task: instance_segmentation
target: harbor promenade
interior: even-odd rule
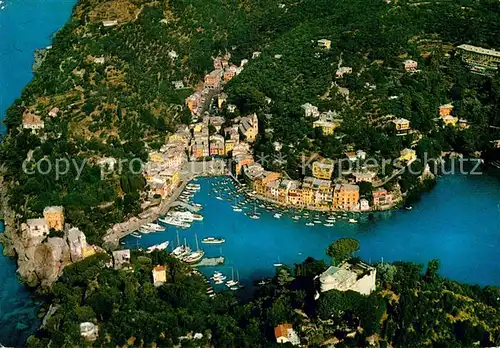
[[[146,210],[137,216],[135,216],[124,222],[116,224],[111,228],[107,232],[103,238],[105,246],[112,249],[118,248],[120,239],[133,232],[138,230],[142,225],[156,221],[160,217],[164,215],[174,206],[180,205],[186,208],[185,203],[179,202],[178,198],[188,183],[196,177],[205,176],[216,176],[225,174],[225,165],[223,161],[219,160],[214,161],[192,162],[187,162],[181,171],[181,183],[168,198],[162,201],[159,205]],[[192,207],[188,210],[198,210],[200,209]]]

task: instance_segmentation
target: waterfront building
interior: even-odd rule
[[[253,182],[264,174],[264,168],[258,163],[253,163],[244,167],[244,173],[247,179]]]
[[[397,132],[407,132],[409,129],[410,131],[410,121],[406,119],[402,118],[397,119],[392,121],[394,125]]]
[[[247,153],[248,154],[243,154],[235,156],[233,151],[233,160],[234,174],[236,175],[240,175],[238,174],[242,173],[242,169],[246,166],[254,163],[254,159],[252,155]]]
[[[491,74],[498,70],[500,63],[500,52],[492,49],[486,49],[484,48],[466,44],[461,45],[457,46],[457,50],[463,61],[468,64],[473,72],[480,74]]]
[[[47,222],[44,218],[36,218],[34,219],[29,219],[25,222],[27,223],[22,224],[22,228],[21,228],[27,236],[29,238],[37,238],[44,237],[48,235],[50,231],[49,226]]]
[[[116,269],[120,269],[125,265],[130,264],[130,258],[131,256],[130,249],[126,249],[124,250],[119,250],[113,251],[112,256],[113,254],[114,268]]]
[[[416,150],[406,148],[401,151],[400,150],[400,155],[399,160],[401,161],[405,161],[408,163],[409,163],[413,162],[416,158]]]
[[[362,211],[369,211],[370,209],[369,203],[367,199],[362,198],[362,199],[359,200],[359,210]]]
[[[222,70],[220,69],[216,69],[211,72],[205,76],[204,83],[205,88],[210,89],[216,89],[220,88],[222,76]]]
[[[61,206],[50,206],[44,208],[43,215],[49,227],[49,229],[53,229],[57,231],[62,231],[64,227],[64,208]]]
[[[336,184],[333,191],[333,208],[341,210],[353,210],[358,205],[359,201],[359,186],[355,185],[347,184]]]
[[[414,72],[417,70],[418,64],[416,61],[409,59],[408,59],[403,62],[403,63],[405,71],[410,72]]]
[[[314,207],[324,209],[331,208],[332,202],[333,194],[332,182],[329,180],[320,179],[312,177],[305,177],[303,181],[302,185],[303,193],[306,189],[310,195],[312,190],[312,197],[308,197],[309,202],[308,203]]]
[[[261,176],[254,181],[254,189],[258,194],[262,195],[266,195],[266,188],[269,183],[276,181],[281,177],[280,173],[268,171],[264,171]]]
[[[313,122],[313,128],[321,128],[324,135],[332,135],[337,127],[338,127],[338,124],[334,122],[321,120],[318,120]]]
[[[98,326],[90,322],[82,322],[80,325],[80,335],[87,341],[95,341],[98,337]]]
[[[347,291],[349,290],[357,292],[363,295],[369,295],[376,287],[376,269],[362,262],[359,262],[355,264],[345,262],[337,267],[335,266],[331,266],[319,276],[320,282],[320,289],[322,293],[330,290]]]
[[[392,194],[389,194],[386,189],[382,188],[377,188],[372,191],[373,203],[374,207],[377,209],[382,209],[392,204],[393,198]]]
[[[317,41],[318,46],[322,48],[327,49],[329,50],[331,47],[331,40],[325,39],[321,39]]]
[[[286,203],[291,205],[294,206],[301,206],[303,205],[302,196],[301,184],[299,181],[295,180],[291,180],[291,181],[288,187],[287,194],[287,198]]]
[[[330,180],[332,176],[334,168],[334,162],[332,159],[324,158],[317,161],[313,162],[312,169],[312,173],[315,178],[321,179],[325,179]]]
[[[154,267],[153,266],[152,272],[153,278],[153,282],[154,286],[159,286],[165,283],[166,283],[166,267],[163,265],[158,265]]]
[[[301,107],[304,111],[305,118],[306,117],[319,117],[320,114],[318,108],[315,106],[309,103],[306,103],[301,106]]]
[[[275,337],[278,344],[290,343],[293,345],[298,345],[300,344],[300,340],[297,334],[294,330],[292,324],[286,323],[278,325],[274,329]]]

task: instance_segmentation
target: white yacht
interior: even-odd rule
[[[179,227],[185,228],[189,228],[190,226],[190,224],[173,217],[168,217],[168,216],[164,218],[159,218],[159,221],[164,223],[167,224]]]
[[[278,219],[282,217],[282,214],[280,213],[275,213],[273,216],[273,217]]]
[[[308,222],[304,225],[309,226],[313,226],[316,225],[312,222]]]
[[[163,250],[167,248],[169,244],[169,241],[168,241],[155,245],[151,246],[147,248],[147,253],[150,253],[154,251],[155,250],[159,250],[159,251]]]
[[[207,238],[203,238],[202,241],[203,244],[221,244],[225,243],[225,239],[221,238],[209,237],[205,237]]]
[[[159,232],[161,231],[165,231],[165,227],[162,226],[158,224],[154,223],[148,223],[146,224],[141,226],[141,228],[151,231],[155,231]]]
[[[358,221],[352,218],[351,218],[347,221],[350,223],[357,223]]]

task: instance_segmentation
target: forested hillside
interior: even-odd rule
[[[45,205],[65,205],[67,221],[82,228],[91,242],[98,243],[107,227],[139,211],[140,193],[144,186],[144,179],[125,170],[121,175],[111,175],[102,181],[95,163],[106,156],[125,159],[146,158],[146,148],[159,148],[178,123],[190,123],[191,116],[183,102],[212,68],[212,57],[230,52],[234,64],[239,65],[241,59],[250,59],[246,69],[226,86],[229,100],[238,106],[240,113],[258,111],[262,129],[272,129],[272,133],[261,133],[255,148],[256,152],[272,153],[275,140],[283,143],[288,162],[277,166],[292,176],[296,175],[299,155],[315,151],[334,158],[352,147],[392,158],[416,139],[412,137],[398,137],[380,121],[387,114],[407,118],[422,137],[417,151],[437,154],[450,150],[469,152],[487,149],[499,135],[487,125],[500,125],[500,82],[498,74],[493,77],[473,75],[454,53],[453,47],[464,42],[498,49],[500,30],[500,6],[498,1],[416,2],[400,1],[388,3],[378,0],[332,1],[328,0],[272,1],[181,0],[163,1],[112,1],[82,0],[75,6],[72,18],[54,37],[53,44],[31,82],[7,113],[5,120],[9,130],[1,149],[6,181],[11,182],[10,205],[25,218],[39,215]],[[45,157],[53,162],[60,157],[89,162],[79,181],[75,167],[61,179],[46,175],[26,175],[20,168],[28,156],[31,164]],[[299,106],[306,102],[317,105],[321,111],[337,111],[343,121],[337,135],[326,136],[314,129]],[[435,126],[437,106],[454,102],[456,114],[469,120],[470,128],[463,131]],[[24,114],[41,115],[46,128],[39,135],[19,128]],[[406,58],[417,60],[421,71],[417,74],[404,73],[401,63]],[[335,72],[341,63],[352,68],[352,73],[336,80]],[[332,41],[331,50],[319,50],[316,41],[324,38]],[[187,88],[176,90],[171,82],[181,80]],[[52,108],[59,108],[56,118],[47,116]],[[338,92],[349,90],[349,101]],[[263,52],[259,58],[251,59],[255,51]]]

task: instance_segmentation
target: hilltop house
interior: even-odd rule
[[[166,283],[166,267],[163,265],[158,265],[154,267],[153,266],[152,272],[153,278],[153,282],[154,286],[159,286],[165,283]]]
[[[417,70],[418,64],[416,61],[409,59],[408,59],[404,61],[403,64],[405,71],[410,72],[414,72]]]
[[[64,208],[61,206],[50,206],[44,208],[43,215],[49,227],[49,229],[53,228],[57,231],[62,231],[64,227]]]
[[[274,330],[276,341],[279,344],[287,343],[291,343],[293,345],[298,345],[300,344],[300,340],[297,334],[294,330],[292,326],[292,324],[286,323],[276,326]]]
[[[34,114],[27,112],[26,111],[23,115],[23,128],[32,130],[32,132],[36,132],[37,130],[45,128],[44,127],[44,123],[39,115]]]
[[[322,48],[327,49],[329,50],[331,47],[331,40],[325,39],[321,39],[317,41],[318,46]]]
[[[331,266],[319,276],[321,293],[331,290],[345,291],[349,290],[357,292],[363,295],[369,295],[376,287],[376,269],[362,262],[359,262],[355,264],[350,264],[346,262],[338,266]]]
[[[119,250],[113,251],[112,256],[113,254],[114,268],[116,269],[120,269],[125,265],[130,263],[131,254],[130,249],[127,249],[123,250]]]
[[[306,103],[301,106],[301,107],[304,111],[305,118],[306,117],[319,117],[320,114],[318,108],[315,106],[309,103]]]

